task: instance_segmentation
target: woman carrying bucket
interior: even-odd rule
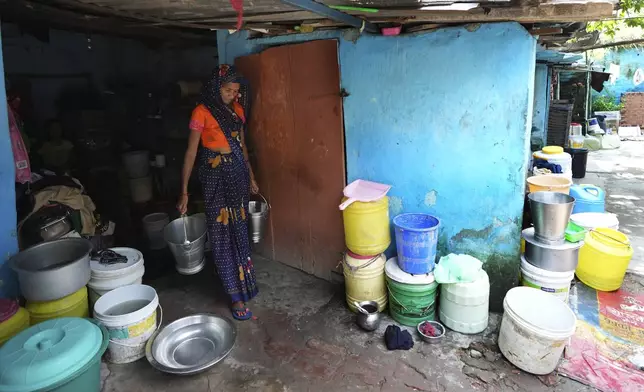
[[[251,256],[250,244],[248,236],[249,200],[250,193],[257,194],[259,190],[250,164],[244,138],[245,115],[244,111],[248,102],[248,89],[233,67],[228,65],[220,65],[214,72],[208,83],[203,88],[200,103],[193,112],[190,123],[190,134],[182,172],[182,193],[179,198],[177,208],[181,214],[186,214],[188,201],[188,183],[197,155],[199,155],[198,174],[203,190],[207,222],[216,269],[227,293],[231,298],[232,315],[235,319],[244,320],[251,318],[252,314],[245,304],[258,293]]]

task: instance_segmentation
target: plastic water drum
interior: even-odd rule
[[[401,324],[408,326],[417,326],[421,321],[430,320],[435,320],[436,298],[436,293],[438,286],[434,279],[433,273],[418,275],[412,275],[405,272],[400,269],[396,258],[392,258],[387,261],[385,268],[389,298],[389,312],[392,318]]]
[[[474,334],[482,332],[487,328],[489,316],[489,300],[490,288],[489,277],[485,271],[481,270],[479,277],[474,282],[446,284],[441,284],[439,312],[439,317],[442,323],[447,327],[457,332],[468,334]]]
[[[597,228],[587,233],[585,238],[584,243],[579,252],[579,262],[576,271],[577,277],[586,285],[600,291],[613,291],[619,289],[622,285],[625,274],[633,254],[633,249],[630,244],[628,237],[624,234],[616,230],[605,228]]]
[[[527,372],[538,375],[548,374],[555,370],[565,347],[576,328],[576,317],[572,310],[566,304],[555,297],[542,291],[526,287],[515,287],[506,294],[503,304],[504,312],[499,333],[498,342],[499,349],[508,361],[517,367]]]
[[[386,259],[384,254],[373,256],[363,256],[357,255],[351,252],[347,252],[343,258],[343,268],[345,283],[346,300],[349,307],[353,312],[357,311],[354,302],[370,301],[374,301],[378,303],[378,311],[383,311],[387,305],[387,294],[384,271]]]
[[[342,212],[343,218],[346,245],[349,250],[356,254],[366,256],[382,254],[389,246],[391,242],[390,225],[388,203],[388,197],[384,197],[374,202],[355,202],[350,205]]]
[[[411,274],[425,274],[433,271],[435,264],[440,223],[439,219],[428,214],[418,213],[409,213],[396,216],[393,221],[398,255],[397,259],[399,267],[404,271]]]
[[[545,146],[541,151],[533,152],[533,158],[545,160],[550,163],[560,165],[563,173],[572,173],[572,158],[570,154],[566,153],[562,147],[556,146]]]
[[[594,185],[585,184],[581,185],[575,185],[577,184],[571,186],[569,195],[575,198],[575,202],[572,213],[596,212],[603,213],[605,210],[605,193],[603,189]]]
[[[81,289],[67,296],[57,300],[42,302],[35,302],[27,301],[26,308],[30,315],[30,324],[33,325],[52,319],[66,317],[77,317],[84,318],[89,317],[88,288],[84,285]]]

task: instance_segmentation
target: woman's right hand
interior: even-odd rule
[[[181,194],[179,198],[176,206],[178,211],[183,215],[186,214],[187,210],[188,202],[188,194]]]

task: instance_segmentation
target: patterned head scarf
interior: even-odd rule
[[[248,85],[241,75],[237,73],[235,67],[227,64],[223,64],[214,70],[210,80],[203,86],[201,94],[200,103],[207,107],[213,116],[217,121],[232,148],[234,153],[241,153],[241,149],[232,136],[232,132],[241,130],[245,125],[243,119],[236,115],[234,111],[225,104],[222,99],[220,90],[223,85],[233,82],[240,84],[240,93],[236,101],[244,108],[245,117],[248,118],[248,111],[250,102]]]

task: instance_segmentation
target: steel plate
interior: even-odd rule
[[[149,339],[146,346],[146,356],[151,365],[162,372],[181,375],[191,375],[204,371],[220,362],[230,353],[234,346],[237,332],[236,327],[228,318],[211,314],[196,314],[177,320],[162,328]]]

